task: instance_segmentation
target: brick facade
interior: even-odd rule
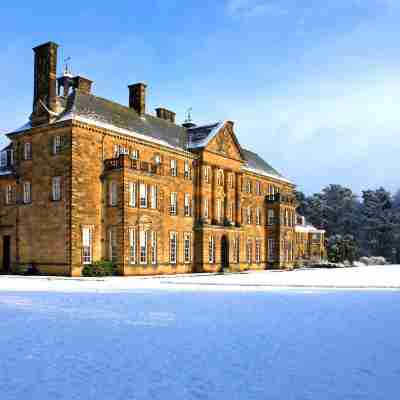
[[[10,133],[11,145],[6,151],[13,153],[13,162],[7,162],[0,177],[0,237],[4,238],[0,251],[0,268],[14,270],[34,265],[44,274],[80,276],[86,255],[93,261],[112,258],[122,275],[174,274],[179,273],[292,267],[298,253],[295,246],[296,204],[293,193],[294,185],[281,177],[246,168],[246,156],[235,136],[233,122],[223,123],[202,148],[195,148],[185,145],[173,146],[149,136],[131,133],[112,125],[66,115],[69,99],[58,96],[45,104],[61,106],[61,111],[48,109],[50,117],[43,123],[45,112],[35,105],[35,117],[26,129]],[[110,103],[104,104],[126,118],[146,118],[165,132],[177,132],[177,140],[185,140],[186,130],[175,125],[175,114],[165,109],[157,112],[158,118],[145,115],[145,84],[130,87],[130,109]],[[91,101],[103,102],[90,94],[90,85],[80,89],[79,85],[73,88],[75,100],[80,94]],[[45,85],[46,93],[55,93],[52,86],[55,81],[53,74]],[[176,193],[177,199],[176,213],[170,203]],[[50,45],[49,54],[54,57],[55,45]],[[84,246],[89,231],[90,249]],[[6,253],[10,251],[9,266]],[[53,118],[57,111],[60,118]],[[31,199],[27,193],[30,186]]]

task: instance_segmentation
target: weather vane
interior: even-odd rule
[[[64,59],[64,65],[65,63],[64,71],[64,75],[69,75],[71,73],[70,68],[70,64],[69,64],[71,60],[71,57],[68,57]]]
[[[189,108],[188,108],[186,116],[186,121],[184,122],[191,122],[192,120],[192,114],[191,116],[192,111],[192,107],[191,107]]]

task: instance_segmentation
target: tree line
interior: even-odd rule
[[[338,185],[329,185],[319,193],[308,196],[299,191],[295,193],[299,204],[298,213],[306,217],[307,221],[317,227],[326,230],[328,258],[332,261],[342,261],[346,260],[353,261],[362,256],[381,256],[393,263],[400,263],[400,190],[394,195],[382,187],[376,190],[363,190],[361,197],[354,194],[351,189]]]

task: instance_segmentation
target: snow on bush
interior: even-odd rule
[[[363,266],[373,266],[386,265],[388,264],[385,258],[380,256],[378,257],[361,257],[359,261]],[[353,266],[355,264],[354,262]]]

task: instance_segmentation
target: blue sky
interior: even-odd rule
[[[193,119],[198,123],[227,119],[235,121],[236,133],[242,145],[256,151],[307,193],[312,193],[331,183],[340,183],[357,191],[382,185],[393,191],[399,189],[400,121],[400,53],[398,20],[400,16],[400,0],[215,0],[189,1],[174,0],[122,1],[108,2],[71,0],[57,3],[44,0],[38,2],[9,2],[1,7],[0,61],[2,96],[0,115],[0,132],[10,130],[25,123],[31,110],[33,75],[32,47],[50,39],[60,44],[60,72],[63,58],[72,56],[72,70],[95,81],[94,93],[125,104],[128,100],[127,84],[144,80],[148,85],[148,112],[160,105],[175,110],[180,121],[184,120],[186,108],[193,107]]]

